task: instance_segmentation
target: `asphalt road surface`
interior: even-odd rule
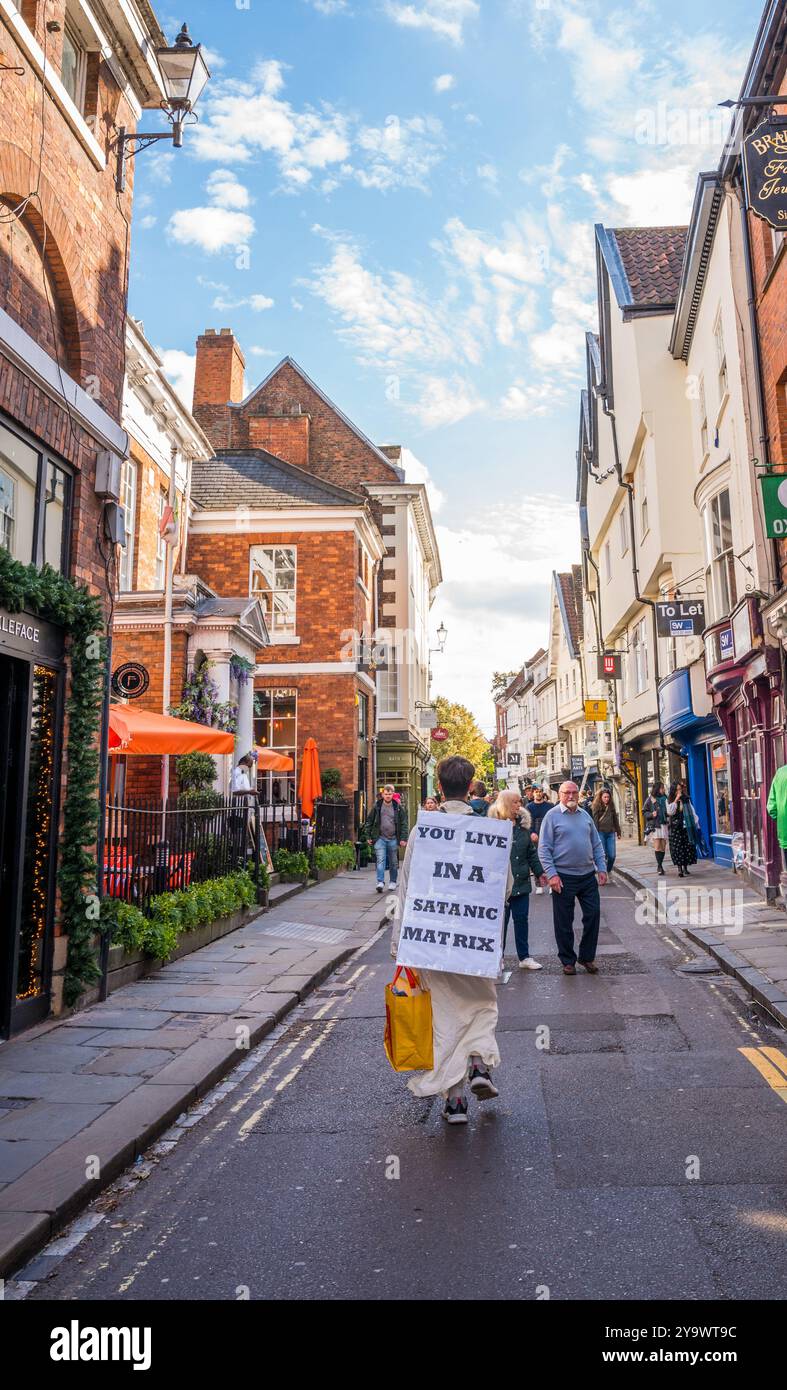
[[[532,897],[531,950],[547,967],[539,973],[515,972],[500,992],[500,1099],[472,1106],[469,1126],[445,1127],[440,1102],[414,1099],[385,1061],[382,1045],[384,983],[392,972],[387,933],[341,968],[182,1125],[180,1141],[167,1140],[89,1210],[100,1223],[65,1257],[34,1265],[31,1299],[544,1299],[783,1299],[787,1293],[787,1225],[784,1098],[750,1057],[787,1056],[786,1035],[761,1023],[727,976],[680,976],[676,967],[695,956],[663,928],[636,923],[633,896],[615,883],[604,890],[598,976],[563,977],[555,956],[549,895]]]

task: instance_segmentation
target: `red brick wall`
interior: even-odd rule
[[[218,334],[213,330],[208,330],[198,339],[193,401],[195,411],[205,405],[224,405],[228,402],[240,402],[243,397],[245,359],[237,342],[230,330],[223,329]]]
[[[248,421],[248,442],[250,446],[262,448],[287,462],[304,469],[309,470],[309,433],[310,421],[307,415],[286,417],[250,417]]]
[[[197,372],[193,414],[216,448],[242,448],[262,441],[264,428],[271,428],[274,420],[278,429],[281,417],[308,416],[308,454],[299,465],[337,485],[356,490],[369,481],[381,482],[398,481],[398,475],[377,453],[358,436],[289,363],[285,362],[266,385],[252,397],[242,411],[226,405],[225,375],[214,376],[208,355],[216,350],[212,345],[222,340],[212,335],[202,335],[197,341]],[[279,438],[290,449],[294,432],[304,426],[287,425],[288,434]],[[254,423],[260,417],[271,422],[271,426]],[[256,437],[251,439],[252,428]]]
[[[356,690],[371,695],[352,674],[287,675],[277,682],[268,676],[255,678],[255,689],[286,686],[297,690],[297,736],[298,740],[296,772],[299,782],[303,749],[308,738],[313,737],[317,744],[321,769],[337,767],[342,775],[342,791],[349,800],[358,788],[358,709],[356,703]],[[374,720],[374,697],[369,700],[370,729]],[[371,758],[366,790],[367,800],[371,794]]]
[[[260,659],[269,662],[319,661],[332,662],[341,661],[342,631],[358,626],[357,597],[361,592],[355,581],[357,569],[356,540],[353,531],[341,532],[244,533],[220,535],[192,533],[189,542],[189,570],[197,574],[220,595],[226,597],[248,595],[250,546],[259,544],[297,547],[296,601],[296,632],[300,639],[299,645],[271,646],[260,653]]]
[[[139,662],[147,668],[151,682],[146,693],[130,703],[134,707],[163,713],[163,628],[148,631],[122,628],[115,630],[113,637],[112,658],[113,671],[127,661]],[[126,794],[136,798],[159,798],[161,786],[161,758],[129,755],[126,759]],[[173,706],[179,702],[185,677],[188,635],[175,628],[172,637],[171,685],[170,701]],[[176,795],[175,759],[170,760],[170,795]]]

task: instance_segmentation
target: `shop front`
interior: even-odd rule
[[[399,794],[407,811],[409,827],[414,825],[421,802],[427,794],[429,783],[429,768],[435,766],[430,749],[407,735],[405,731],[392,730],[378,735],[377,752],[377,793],[382,785],[391,783]]]
[[[718,716],[709,706],[703,663],[696,662],[690,667],[679,668],[661,681],[658,690],[660,718],[663,734],[677,747],[669,750],[684,763],[690,798],[697,812],[703,837],[714,858],[722,863],[731,864],[729,821],[729,791],[725,789],[727,760],[724,736]]]
[[[747,597],[726,620],[705,631],[705,661],[707,682],[725,739],[711,746],[712,791],[717,816],[727,820],[732,855],[740,852],[740,867],[752,886],[770,899],[778,893],[781,864],[774,823],[767,814],[767,798],[773,774],[784,760],[784,714],[780,657],[777,649],[765,645],[760,612],[755,598]]]
[[[0,872],[3,929],[0,938],[0,1037],[7,1037],[40,1020],[49,1013],[53,947],[56,852],[63,727],[64,637],[61,629],[25,612],[10,613],[0,608]]]

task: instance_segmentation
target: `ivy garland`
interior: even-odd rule
[[[101,978],[93,945],[96,925],[90,899],[96,895],[97,866],[95,852],[99,821],[98,787],[100,763],[99,736],[106,656],[103,610],[99,599],[46,564],[41,569],[20,563],[0,548],[0,603],[11,612],[26,610],[63,628],[70,637],[70,690],[66,705],[68,726],[66,790],[63,811],[63,831],[58,878],[60,893],[61,921],[69,940],[64,982],[64,999],[67,1005],[74,1004],[85,988]]]

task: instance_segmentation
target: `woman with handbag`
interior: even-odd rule
[[[643,806],[643,813],[645,825],[645,838],[655,853],[658,875],[665,876],[663,861],[666,853],[668,833],[667,799],[663,782],[657,781],[652,784],[651,791]]]
[[[529,906],[531,887],[531,874],[538,880],[543,880],[544,872],[538,856],[537,845],[532,838],[530,813],[523,807],[520,793],[510,790],[502,790],[488,812],[488,819],[512,820],[514,826],[510,855],[511,884],[505,911],[503,947],[504,953],[509,920],[513,918],[519,969],[533,971],[544,968],[529,953]]]
[[[671,788],[667,803],[667,812],[669,827],[669,843],[671,859],[678,869],[679,877],[688,876],[688,866],[697,864],[697,836],[699,823],[697,814],[689,798],[685,782],[676,782]]]

